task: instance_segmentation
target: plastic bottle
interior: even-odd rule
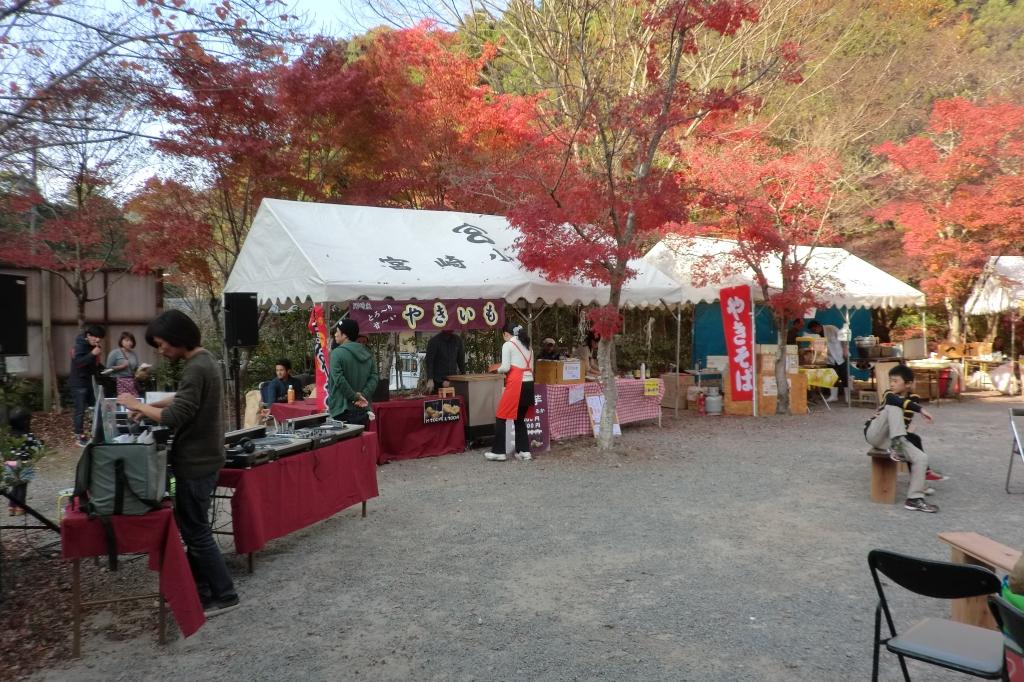
[[[289,385],[287,392],[287,403],[291,403],[295,402],[296,395],[294,386]]]

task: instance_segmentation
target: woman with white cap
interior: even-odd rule
[[[530,340],[522,326],[506,323],[503,330],[502,362],[495,370],[506,375],[505,386],[496,413],[495,433],[492,450],[484,455],[489,461],[505,461],[509,453],[515,453],[516,458],[522,460],[532,460],[529,438],[524,419],[534,415],[534,402],[533,352],[530,348]],[[514,423],[514,440],[506,425],[510,420]]]

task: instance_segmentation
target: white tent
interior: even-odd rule
[[[603,304],[609,300],[609,287],[581,281],[550,282],[539,273],[528,271],[518,262],[513,246],[519,234],[504,217],[452,212],[381,208],[263,199],[225,288],[225,292],[256,292],[260,302],[344,302],[364,296],[372,299],[501,298],[511,303],[524,298],[527,302]],[[623,289],[622,305],[641,307],[677,303],[685,297],[683,287],[641,259],[630,264],[638,273]]]
[[[728,256],[737,243],[727,240],[670,236],[655,245],[643,258],[683,285],[690,302],[710,302],[718,299],[719,289],[743,284],[753,285],[755,300],[762,300],[761,292],[750,268],[736,268]],[[827,247],[814,247],[807,265],[813,278],[823,285],[828,302],[840,308],[883,308],[925,304],[925,294],[889,274],[841,248]],[[699,288],[691,286],[695,271],[727,271],[721,281],[707,287]],[[782,286],[779,266],[776,261],[765,265],[770,287],[777,290]],[[797,257],[804,259],[812,247],[797,247]]]
[[[965,306],[965,312],[970,315],[996,314],[1016,308],[1024,299],[1024,256],[996,256],[989,259]]]

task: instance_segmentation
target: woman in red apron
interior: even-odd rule
[[[485,454],[485,458],[492,461],[505,461],[508,454],[514,453],[516,458],[522,460],[532,459],[527,431],[524,418],[534,416],[534,385],[533,368],[534,360],[529,338],[521,326],[506,322],[503,332],[502,363],[495,371],[506,374],[505,386],[496,413],[495,431],[492,451]],[[514,425],[514,444],[507,427],[510,420]]]

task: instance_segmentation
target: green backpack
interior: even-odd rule
[[[106,529],[111,570],[117,570],[117,543],[109,517],[115,515],[141,515],[160,507],[165,492],[166,476],[166,450],[155,444],[120,443],[102,444],[88,444],[77,465],[74,496],[78,499],[79,508],[91,518],[99,518]]]

